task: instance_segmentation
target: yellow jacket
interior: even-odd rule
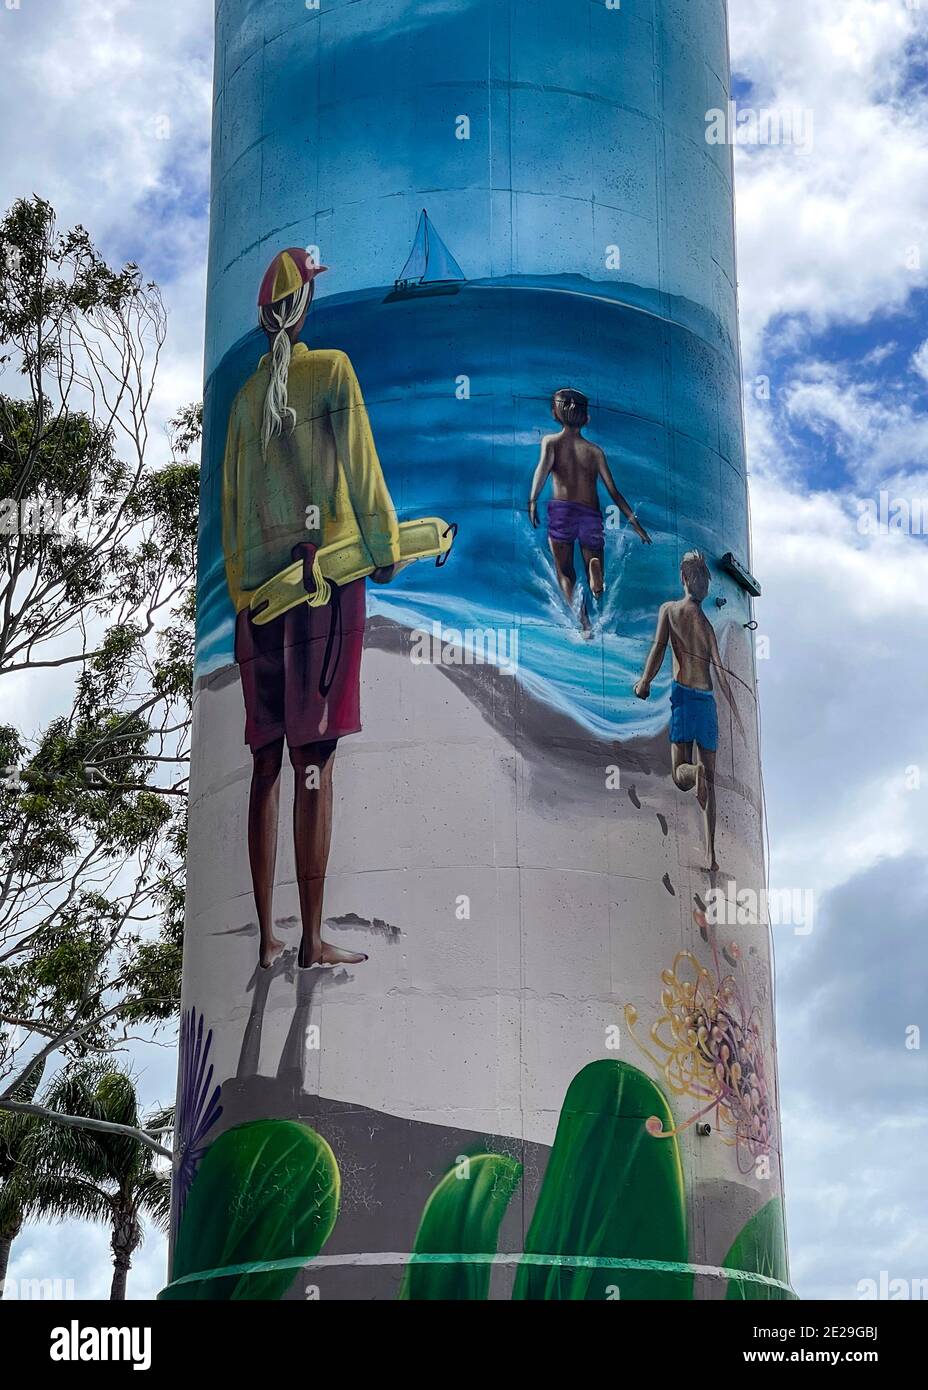
[[[271,438],[264,458],[261,440],[264,404],[270,376],[270,358],[266,354],[234,400],[230,413],[224,461],[222,499],[223,544],[229,592],[237,612],[247,607],[255,589],[292,563],[292,547],[309,540],[320,546],[347,539],[361,539],[375,567],[391,565],[399,559],[399,536],[395,511],[378,458],[363,397],[350,360],[341,350],[310,350],[301,342],[293,346],[288,386],[289,405],[297,412],[294,429],[286,419],[282,433]]]

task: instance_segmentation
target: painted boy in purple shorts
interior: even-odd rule
[[[616,487],[603,450],[583,437],[581,431],[589,420],[588,399],[580,391],[564,388],[556,392],[552,401],[552,414],[562,427],[560,432],[542,438],[540,459],[534,475],[529,502],[529,514],[533,527],[539,526],[537,501],[550,475],[553,497],[548,504],[548,537],[560,588],[569,606],[573,607],[576,579],[573,548],[579,542],[590,591],[597,601],[603,596],[605,582],[603,517],[599,506],[598,483],[602,482],[615,505],[619,508],[643,543],[651,545],[651,538],[638,521],[628,503]],[[579,617],[581,629],[585,636],[593,636],[585,601],[581,600]]]

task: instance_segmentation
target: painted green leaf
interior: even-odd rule
[[[573,1081],[565,1099],[551,1156],[525,1245],[526,1260],[520,1266],[512,1297],[521,1300],[605,1300],[610,1299],[691,1300],[693,1276],[673,1270],[622,1268],[607,1261],[628,1260],[680,1265],[688,1261],[685,1189],[677,1138],[657,1138],[647,1132],[646,1120],[657,1116],[667,1132],[674,1127],[669,1107],[659,1088],[641,1071],[621,1061],[600,1060],[584,1068]],[[548,1256],[580,1257],[561,1266],[544,1263]]]
[[[424,1209],[414,1245],[415,1256],[477,1254],[491,1256],[496,1253],[500,1225],[522,1173],[522,1166],[512,1158],[497,1154],[480,1154],[470,1158],[466,1169],[453,1168],[436,1187]],[[488,1298],[491,1268],[489,1259],[482,1263],[413,1261],[407,1267],[398,1297],[402,1300],[433,1300],[482,1301]]]
[[[759,1274],[788,1284],[789,1279],[786,1246],[784,1212],[781,1198],[777,1197],[767,1202],[745,1225],[731,1247],[724,1261],[724,1268]],[[796,1294],[772,1286],[738,1278],[729,1278],[726,1299],[733,1300],[763,1301],[794,1299]]]
[[[268,1119],[240,1125],[224,1133],[207,1149],[190,1189],[176,1244],[172,1280],[201,1271],[236,1269],[235,1273],[169,1287],[161,1296],[170,1300],[277,1300],[285,1294],[302,1262],[318,1254],[335,1225],[340,1195],[340,1177],[335,1156],[326,1141],[308,1126],[294,1121]],[[243,1271],[238,1267],[275,1261],[290,1262],[281,1269]]]

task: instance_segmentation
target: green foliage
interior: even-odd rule
[[[173,1265],[173,1280],[200,1272],[318,1255],[334,1226],[340,1198],[340,1177],[335,1157],[326,1141],[306,1125],[290,1120],[260,1120],[227,1131],[209,1146],[192,1183],[180,1227]],[[169,1300],[278,1300],[294,1280],[297,1266],[209,1278],[167,1288],[160,1297]]]
[[[194,657],[194,641],[196,606],[196,591],[192,587],[177,604],[172,620],[158,635],[158,655],[152,670],[152,691],[167,703],[179,702],[188,708],[192,702],[192,677]]]
[[[0,396],[0,677],[52,667],[74,679],[63,690],[58,716],[44,727],[0,727],[0,1035],[56,1039],[72,1058],[110,1046],[127,1023],[160,1022],[176,1012],[179,991],[189,723],[191,705],[199,467],[190,456],[200,437],[202,407],[186,406],[170,424],[169,457],[151,461],[149,411],[166,323],[160,295],[133,264],[111,269],[81,227],[60,231],[49,203],[37,197],[17,201],[0,220],[0,365],[20,378],[12,394]],[[8,1081],[12,1056],[6,1047],[0,1077]]]
[[[95,250],[85,229],[79,226],[59,235],[56,228],[54,209],[46,200],[35,197],[16,201],[0,225],[0,247],[3,253],[3,272],[0,282],[0,341],[35,341],[50,355],[61,351],[51,325],[75,312],[84,313],[100,308],[117,312],[140,285],[139,269],[131,264],[114,273]],[[49,260],[57,268],[67,267],[68,273],[48,273]],[[47,325],[40,334],[36,332],[36,323]]]
[[[40,198],[17,201],[0,222],[0,343],[5,345],[0,365],[12,365],[23,379],[25,390],[0,397],[0,497],[32,505],[48,504],[59,524],[21,528],[7,512],[0,524],[0,563],[7,578],[6,607],[0,638],[0,670],[28,664],[36,645],[70,630],[84,608],[109,616],[133,589],[139,593],[145,537],[136,544],[130,532],[145,513],[136,502],[144,476],[140,455],[145,435],[144,412],[150,397],[151,374],[145,360],[163,341],[164,315],[156,289],[144,284],[134,264],[113,271],[96,251],[83,227],[59,233],[52,207]],[[130,462],[119,444],[130,443]]]
[[[152,1150],[127,1134],[111,1133],[39,1119],[31,1130],[30,1164],[34,1174],[31,1214],[43,1219],[77,1218],[105,1223],[110,1230],[114,1270],[112,1298],[124,1298],[126,1276],[134,1253],[143,1239],[142,1215],[147,1214],[163,1231],[168,1228],[170,1204],[170,1178],[156,1168]],[[143,1127],[134,1080],[127,1071],[110,1065],[82,1064],[68,1068],[54,1079],[41,1103],[50,1111],[138,1129]]]
[[[688,1255],[685,1191],[677,1139],[652,1137],[645,1128],[648,1117],[657,1116],[668,1131],[674,1126],[667,1102],[658,1087],[639,1070],[623,1062],[602,1060],[590,1064],[575,1077],[564,1101],[556,1137],[525,1246],[526,1255],[587,1257],[590,1266],[521,1264],[512,1297],[519,1300],[607,1300],[610,1287],[618,1287],[622,1299],[681,1300],[692,1299],[692,1275],[611,1267],[596,1260],[636,1260],[686,1264]]]
[[[165,1230],[169,1218],[170,1179],[154,1167],[152,1151],[130,1136],[68,1126],[40,1117],[0,1111],[0,1236],[15,1237],[25,1221],[79,1219],[102,1222],[110,1228],[115,1269],[114,1296],[121,1296],[132,1255],[142,1240],[142,1216],[146,1214]],[[38,1103],[51,1113],[94,1119],[136,1128],[141,1125],[134,1082],[128,1073],[115,1067],[79,1065],[58,1074],[41,1098],[36,1095],[44,1067],[40,1063],[29,1068],[13,1095],[17,1101]]]
[[[488,1297],[491,1273],[490,1258],[497,1250],[500,1225],[522,1174],[522,1166],[507,1155],[479,1154],[469,1159],[467,1169],[452,1168],[434,1190],[425,1208],[414,1245],[416,1256],[478,1254],[488,1257],[485,1263],[412,1263],[407,1267],[399,1295],[400,1300],[432,1300],[483,1301]]]
[[[18,1233],[30,1210],[34,1197],[34,1183],[35,1173],[30,1151],[37,1122],[32,1117],[16,1112],[0,1111],[0,1238],[13,1239]],[[13,1099],[20,1103],[32,1103],[42,1079],[44,1065],[40,1063],[28,1069],[13,1092]]]
[[[152,859],[170,832],[176,814],[161,795],[146,789],[151,769],[144,757],[151,731],[143,719],[122,717],[116,710],[80,697],[74,714],[51,721],[22,772],[22,787],[0,790],[0,865],[9,871],[26,926],[27,946],[0,969],[0,1015],[29,1019],[46,1034],[53,1034],[77,1016],[94,1016],[114,982],[132,977],[150,993],[131,998],[134,1020],[164,1018],[173,1011],[178,991],[179,968],[175,918],[158,933],[145,933],[126,921],[126,898],[104,890],[109,876],[134,855],[141,862]],[[106,1022],[86,1031],[68,1048],[74,1054],[105,1043],[114,1024]],[[104,786],[89,785],[85,765],[95,762],[117,728],[121,732],[110,746]],[[25,911],[56,883],[67,886],[53,911]],[[104,879],[95,882],[90,874],[74,880],[74,866],[89,850]],[[163,968],[167,960],[174,962],[172,974]]]
[[[743,1227],[724,1260],[724,1269],[759,1274],[787,1284],[789,1279],[783,1206],[781,1198],[777,1197],[767,1202]],[[727,1300],[762,1301],[793,1299],[795,1295],[769,1285],[732,1277],[728,1281]]]

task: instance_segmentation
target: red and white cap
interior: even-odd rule
[[[315,276],[327,270],[326,266],[316,264],[308,251],[302,248],[287,248],[276,255],[268,267],[261,284],[258,297],[258,308],[264,308],[299,290],[302,286],[314,280]]]

